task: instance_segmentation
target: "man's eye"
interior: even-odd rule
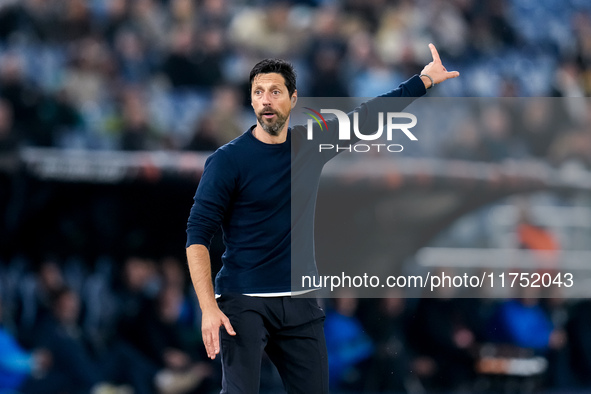
[[[272,92],[274,93],[273,94],[277,95],[280,94],[280,91],[276,90]]]

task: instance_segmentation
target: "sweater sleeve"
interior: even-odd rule
[[[409,79],[401,84],[396,88],[390,91],[377,97],[420,97],[426,94],[426,89],[423,82],[419,76],[420,75],[415,75]]]
[[[232,161],[225,151],[219,149],[206,160],[203,174],[194,197],[194,203],[191,209],[187,226],[187,238],[186,247],[195,244],[200,244],[209,248],[212,239],[214,235],[219,228],[230,205],[235,188],[237,175]]]

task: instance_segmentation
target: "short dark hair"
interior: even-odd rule
[[[250,72],[250,82],[249,91],[252,92],[252,84],[255,77],[260,74],[277,73],[283,76],[287,88],[291,98],[296,89],[296,73],[292,64],[282,59],[264,59],[255,65]]]

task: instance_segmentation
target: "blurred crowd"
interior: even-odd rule
[[[184,262],[170,256],[158,260],[134,255],[119,261],[104,257],[91,264],[78,260],[48,256],[38,262],[17,257],[0,267],[0,392],[37,393],[219,393],[220,361],[207,359],[201,342],[199,310]],[[331,391],[337,393],[411,393],[488,392],[492,393],[587,392],[591,387],[590,300],[567,300],[559,298],[543,298],[539,289],[525,287],[516,299],[455,298],[450,294],[439,294],[437,298],[406,298],[401,289],[393,289],[382,299],[357,298],[353,289],[341,289],[334,299],[320,299],[327,315],[325,324],[329,361]],[[280,378],[268,359],[264,358],[260,392],[277,394],[282,392]]]
[[[62,262],[54,258],[47,258],[35,265],[29,265],[16,259],[2,275],[2,296],[0,322],[0,392],[47,393],[210,393],[218,388],[219,371],[207,357],[201,344],[197,306],[187,282],[184,264],[171,257],[158,262],[135,256],[126,259],[117,269],[113,262],[103,259],[94,268],[76,261]],[[17,364],[17,353],[23,361]]]
[[[297,66],[299,96],[321,97],[344,96],[370,97],[383,93],[418,71],[431,59],[427,44],[434,41],[448,69],[460,69],[463,77],[438,87],[435,94],[451,96],[590,96],[591,87],[591,6],[587,1],[467,0],[439,1],[404,0],[340,1],[307,0],[277,1],[177,0],[58,0],[49,2],[40,0],[4,1],[0,4],[0,149],[18,145],[121,150],[170,149],[211,150],[242,133],[252,123],[247,76],[251,66],[264,57],[284,57]]]

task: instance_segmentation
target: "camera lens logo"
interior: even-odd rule
[[[327,130],[328,128],[326,121],[322,115],[318,112],[313,109],[308,107],[303,107],[306,109],[313,112],[314,114],[307,112],[305,112],[305,114],[311,116],[317,123],[322,131],[324,130],[323,126],[319,119],[317,118],[320,118]]]

